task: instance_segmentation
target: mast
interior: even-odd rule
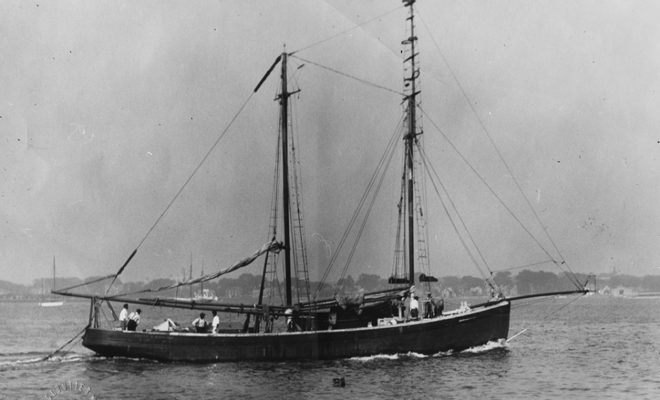
[[[414,286],[415,280],[415,253],[414,230],[414,162],[413,157],[414,153],[413,149],[417,134],[416,121],[416,97],[418,94],[416,87],[416,82],[419,72],[416,68],[416,62],[415,43],[417,39],[414,33],[414,22],[413,5],[416,0],[403,0],[404,5],[409,8],[409,13],[410,35],[403,43],[410,46],[411,54],[404,62],[409,61],[411,66],[410,71],[410,76],[404,78],[404,82],[411,84],[411,92],[404,97],[407,106],[408,130],[404,138],[405,142],[405,147],[407,186],[408,237],[408,256],[409,276],[410,284]]]
[[[200,284],[200,295],[203,296],[204,296],[204,288],[203,281],[201,281]],[[201,276],[203,277],[204,275],[204,261],[202,260]]]
[[[291,270],[290,233],[290,202],[289,183],[288,160],[288,100],[289,94],[287,84],[287,53],[284,51],[281,55],[281,93],[279,97],[281,114],[280,116],[282,141],[283,185],[283,200],[284,236],[285,270],[286,305],[291,307],[292,303]]]
[[[52,290],[55,290],[56,288],[56,272],[55,255],[53,258],[53,277]]]

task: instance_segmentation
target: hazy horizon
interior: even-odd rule
[[[24,286],[35,285],[42,279],[48,282],[52,282],[52,276],[35,277],[32,282],[26,283],[10,281],[11,280],[0,279],[1,281]],[[614,275],[610,273],[604,273],[601,275],[595,274],[597,278],[602,278],[604,274],[609,277],[614,276],[631,276],[639,278],[649,276],[653,277],[657,276],[660,277],[660,273],[639,275],[618,273]],[[83,281],[92,278],[97,278],[100,276],[92,276],[94,275],[82,278],[67,276],[57,277],[57,280],[66,280],[77,279]],[[450,277],[459,277],[457,278],[468,277],[479,278],[478,274],[455,275],[446,275],[436,276],[440,279]],[[118,279],[123,283],[145,283],[162,278],[155,277],[153,279],[141,280],[126,280]],[[236,279],[240,274],[236,275],[229,275],[218,278],[215,280],[230,279]],[[558,276],[564,276],[561,272],[538,270],[532,272],[551,272]],[[359,275],[347,274],[355,280],[359,279]],[[389,277],[379,275],[379,279],[386,279]],[[592,273],[584,273],[580,272],[577,274],[592,275]],[[247,272],[254,276],[261,276],[257,274]],[[512,273],[512,277],[516,275],[516,273]],[[531,269],[527,271],[532,271]]]
[[[401,45],[406,14],[400,1],[258,1],[184,2],[57,1],[40,4],[10,1],[0,3],[0,141],[0,223],[0,280],[31,283],[35,276],[49,277],[56,256],[58,276],[99,276],[117,272],[284,47],[298,55],[397,91],[402,88]],[[621,274],[641,276],[659,273],[660,168],[660,26],[656,23],[660,3],[649,1],[443,1],[417,1],[419,35],[425,148],[463,213],[493,270],[558,258],[555,249],[546,255],[492,200],[433,125],[437,124],[540,238],[545,249],[554,249],[532,217],[479,125],[484,124],[561,253],[575,272],[609,273],[614,267]],[[266,243],[278,119],[276,97],[278,73],[273,73],[143,245],[121,278],[126,281],[179,277],[192,258],[196,270],[212,271],[230,265]],[[292,120],[298,136],[312,281],[320,277],[401,114],[400,97],[291,59],[291,84],[300,88]],[[363,241],[350,274],[373,273],[388,277],[392,258],[392,216],[398,194],[398,172],[393,172],[393,184],[382,189],[389,198],[375,207]],[[429,234],[434,275],[478,275],[437,207],[428,211],[434,225]],[[383,16],[358,29],[340,33],[378,16]]]

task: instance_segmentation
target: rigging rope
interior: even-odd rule
[[[522,188],[492,137],[467,94],[440,48],[423,18],[419,15],[421,21],[447,68],[452,78],[455,82],[483,131],[512,179],[515,185],[525,201],[549,241],[559,256],[562,265],[565,265],[571,275],[569,276],[568,272],[563,271],[569,279],[579,288],[582,288],[575,274],[565,260],[561,252],[544,225],[529,199],[524,193]],[[541,246],[548,256],[553,259],[543,247]]]
[[[405,216],[403,212],[403,205],[406,194],[406,158],[403,154],[400,160],[401,164],[401,182],[400,186],[399,199],[397,203],[397,224],[394,247],[395,251],[393,259],[392,277],[405,277],[407,273],[405,253],[407,235],[405,235]],[[401,272],[399,269],[401,266]]]
[[[462,216],[459,212],[453,200],[434,167],[431,163],[422,147],[418,143],[417,147],[424,165],[427,172],[431,171],[435,176],[456,215],[458,218],[470,241],[476,250],[479,257],[492,277],[493,272],[483,254],[480,248],[477,244]],[[488,279],[488,278],[480,268],[478,264],[476,264],[482,276],[490,286],[494,288],[492,283]],[[430,173],[429,174],[432,183],[436,189],[437,193],[437,188]],[[456,230],[457,236],[461,234]],[[451,219],[449,213],[446,215]]]
[[[444,201],[443,201],[435,181],[431,173],[435,174],[438,183],[447,197],[451,206],[453,208],[469,238],[489,272],[492,272],[489,267],[479,248],[476,244],[465,223],[458,211],[448,192],[438,175],[433,166],[429,166],[427,158],[421,146],[418,148],[424,165],[435,191],[439,198],[443,208],[459,239],[465,250],[472,261],[488,284],[492,286],[492,284],[487,280],[487,276],[484,272],[461,234]]]
[[[113,298],[121,296],[132,295],[142,293],[149,293],[158,292],[183,286],[187,286],[205,282],[218,278],[218,277],[242,268],[250,264],[261,255],[267,252],[277,252],[284,246],[278,242],[274,239],[265,244],[251,255],[226,268],[211,274],[201,276],[197,278],[192,278],[181,282],[177,282],[173,284],[164,286],[154,289],[145,289],[133,292],[120,294],[108,297]]]
[[[92,280],[64,288],[59,289],[51,291],[54,293],[63,292],[69,291],[69,290],[83,286],[85,286],[102,281],[108,279],[112,278],[116,275],[115,274],[112,274],[105,276]]]
[[[568,306],[574,302],[584,297],[584,294],[580,295],[582,296],[577,296],[572,300],[568,302],[554,311],[554,312],[549,313],[542,321],[544,321],[548,319],[552,316]]]
[[[63,345],[51,353],[44,357],[39,360],[40,361],[45,361],[51,358],[56,354],[61,351],[67,346],[70,344],[81,335],[85,332],[86,329],[90,327],[89,323],[78,333]]]
[[[296,152],[296,145],[299,141],[297,118],[291,120],[290,124],[291,138],[291,159],[294,187],[294,197],[296,205],[294,215],[297,225],[293,231],[297,231],[300,250],[293,253],[299,255],[301,259],[296,258],[295,264],[296,264],[295,272],[297,280],[297,290],[298,302],[301,302],[300,289],[298,286],[300,282],[299,272],[302,272],[302,280],[305,285],[305,291],[304,295],[307,297],[306,301],[311,301],[310,294],[308,266],[308,260],[305,236],[304,224],[302,219],[304,214],[303,205],[303,182],[301,176],[301,164]],[[298,103],[291,101],[292,110]],[[302,271],[300,271],[300,266],[299,262],[302,263]],[[295,117],[300,114],[294,112]],[[295,233],[294,235],[294,243],[295,241]]]
[[[520,269],[542,265],[548,263],[555,263],[555,261],[553,260],[544,260],[546,261],[542,261],[521,265],[519,265],[511,267],[500,269],[497,271],[509,271],[513,270]]]
[[[486,181],[485,179],[467,159],[458,149],[439,126],[434,121],[420,106],[420,109],[424,115],[428,118],[432,125],[443,137],[449,144],[450,146],[482,183],[498,201],[509,214],[529,236],[533,240],[552,262],[556,264],[559,268],[571,281],[575,285],[581,288],[572,271],[570,271],[573,276],[571,276],[565,271],[561,269],[560,265],[566,263],[563,261],[559,262],[557,261],[523,223],[520,219]]]
[[[258,88],[258,86],[246,99],[220,134],[211,147],[200,161],[186,180],[170,201],[165,208],[140,241],[129,257],[115,275],[112,281],[106,291],[106,296],[118,277],[123,271],[145,241],[162,219],[174,203],[214,150],[225,135],[251,99]]]
[[[372,198],[368,206],[352,246],[341,275],[342,280],[344,278],[352,260],[357,247],[358,243],[362,236],[365,227],[371,212],[375,203],[375,199],[381,189],[385,176],[385,171],[387,171],[394,154],[395,146],[392,145],[384,165],[381,169],[382,172],[378,183],[373,193]],[[393,145],[394,141],[392,141]]]
[[[337,74],[357,81],[366,85],[370,86],[390,92],[400,96],[404,96],[403,93],[387,87],[373,83],[364,79],[360,78],[327,66],[317,63],[313,61],[293,55],[290,57],[296,58],[301,61],[314,65],[318,67]]]
[[[405,6],[398,6],[382,14],[368,20],[360,24],[358,24],[352,27],[337,33],[324,39],[312,43],[290,53],[290,55],[300,52],[324,43],[344,34],[361,27],[385,16],[390,14],[399,9]]]
[[[418,231],[417,235],[418,241],[418,245],[420,250],[419,261],[419,269],[428,276],[432,276],[431,271],[431,264],[429,240],[429,231],[428,216],[429,209],[428,205],[427,184],[426,179],[419,179],[419,184],[415,185],[416,210],[417,226]],[[423,172],[418,171],[424,169],[423,164],[417,157],[415,160],[415,171],[414,176],[422,176]],[[423,148],[423,135],[417,138],[417,146]],[[425,284],[427,292],[431,292],[431,282],[426,280]],[[420,126],[421,118],[417,125]],[[419,245],[420,241],[423,245]]]
[[[276,238],[278,233],[278,228],[277,224],[279,216],[279,206],[278,195],[279,189],[280,161],[281,153],[280,155],[281,139],[282,139],[281,130],[278,131],[277,143],[275,147],[275,165],[273,175],[273,181],[271,194],[270,213],[270,225],[268,229],[268,238]],[[284,300],[277,275],[277,253],[267,253],[265,262],[269,263],[264,270],[264,277],[261,279],[265,279],[265,274],[269,274],[271,278],[269,284],[268,303],[271,304],[275,293],[274,286],[277,290],[283,305]],[[281,126],[281,112],[279,116],[280,119],[277,126]]]
[[[387,157],[387,154],[391,152],[400,131],[404,117],[401,116],[393,133],[386,147],[385,151],[382,155],[377,165],[376,169],[372,175],[359,202],[357,207],[354,212],[346,229],[342,235],[337,248],[332,255],[331,259],[318,285],[313,297],[315,300],[322,288],[337,259],[342,248],[353,226],[356,221],[369,194]]]
[[[577,296],[573,299],[555,310],[547,314],[540,322],[544,322],[545,321],[549,318],[565,308],[574,302],[580,299],[584,296],[584,294],[580,296]],[[522,334],[528,330],[528,328],[525,328],[507,340],[508,343],[516,337]],[[544,299],[540,301],[533,302],[527,303],[530,304],[534,304],[550,300],[551,298],[547,299]]]

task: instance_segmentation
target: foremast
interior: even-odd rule
[[[281,55],[281,92],[278,97],[280,104],[280,113],[282,154],[283,178],[283,192],[282,199],[283,203],[284,233],[285,273],[286,302],[286,306],[292,306],[291,267],[291,256],[290,205],[289,176],[288,165],[288,98],[292,94],[288,92],[287,73],[287,54],[285,50]]]
[[[280,131],[281,143],[280,150],[282,166],[282,213],[284,229],[284,257],[285,289],[286,293],[285,306],[292,307],[295,303],[300,302],[300,289],[298,289],[297,296],[294,302],[293,293],[292,270],[295,266],[296,282],[300,273],[304,273],[304,277],[307,281],[306,261],[299,258],[301,252],[304,252],[304,235],[302,231],[301,206],[297,166],[294,137],[289,133],[289,96],[299,93],[301,89],[289,90],[288,85],[287,72],[289,54],[284,50],[278,58],[281,63],[281,84],[280,93],[276,98],[280,106]],[[309,289],[306,296],[309,297]]]

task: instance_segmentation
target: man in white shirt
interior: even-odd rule
[[[195,328],[197,333],[206,333],[207,331],[208,324],[206,320],[205,319],[205,313],[200,313],[199,318],[197,318],[193,321],[193,325]]]
[[[414,295],[412,295],[410,301],[410,318],[413,319],[417,319],[419,315],[418,305],[419,306],[418,300],[418,296]]]
[[[220,320],[216,310],[212,311],[213,318],[212,319],[212,333],[217,333]]]
[[[124,304],[119,316],[119,320],[122,331],[127,330],[128,318],[129,313],[128,312],[128,304]]]
[[[141,309],[137,309],[136,311],[129,314],[128,319],[127,330],[130,331],[135,331],[140,322],[140,319]]]

